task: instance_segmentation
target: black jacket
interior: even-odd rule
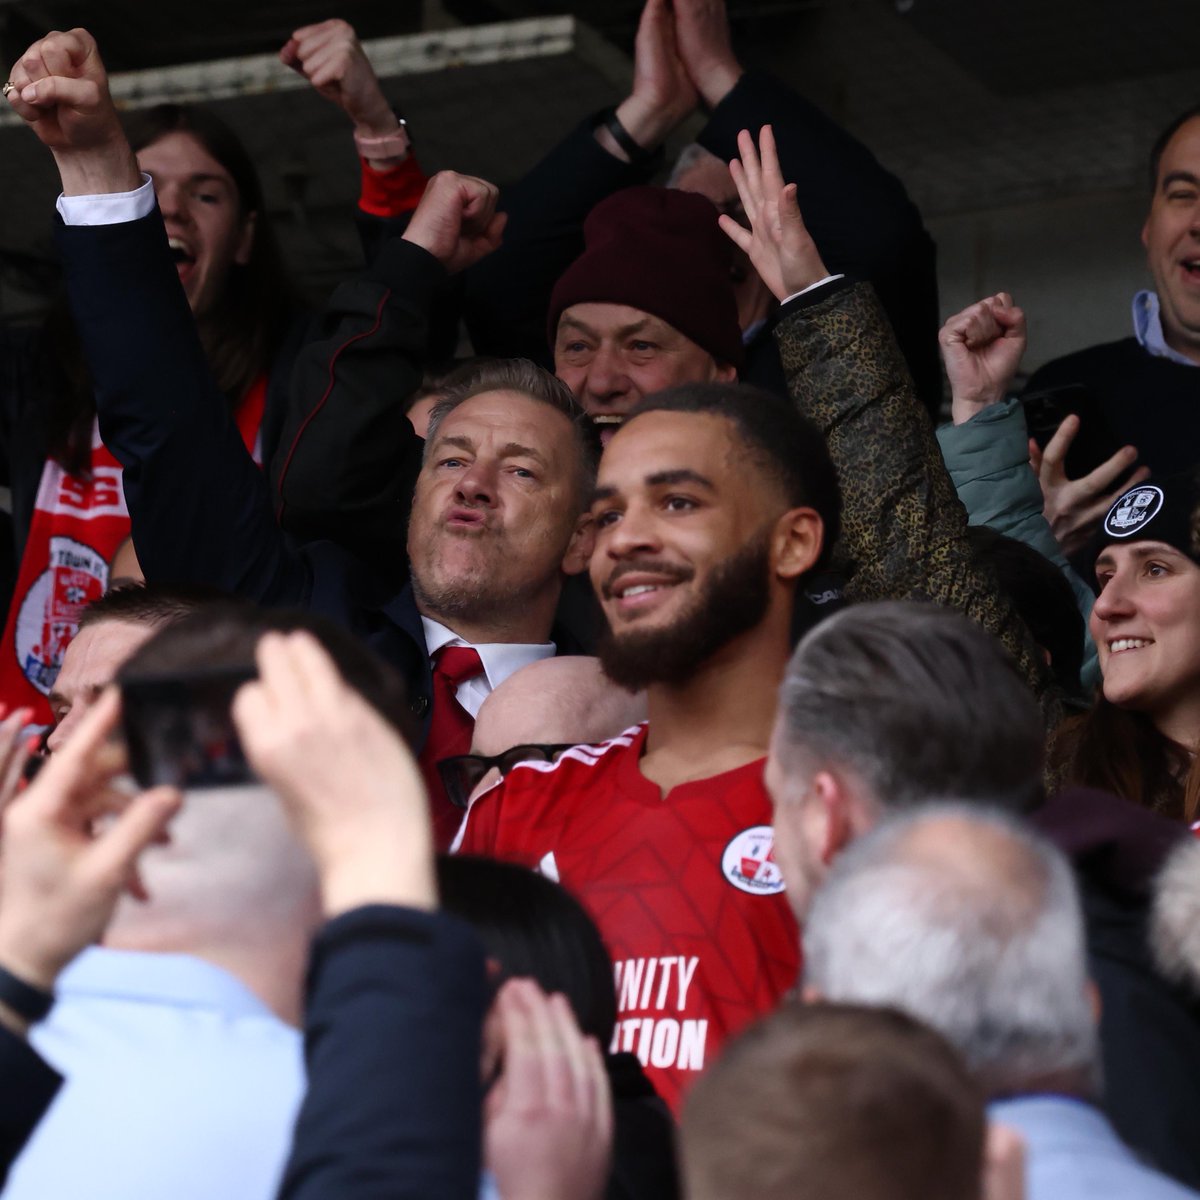
[[[305,1022],[305,1048],[308,1082],[278,1200],[476,1200],[479,1190],[482,1139],[481,1028],[489,1000],[482,945],[468,926],[447,915],[379,905],[356,909],[330,921],[319,934],[313,947]]]
[[[27,1041],[0,1024],[0,1079],[4,1080],[0,1093],[0,1189],[4,1184],[8,1171],[53,1100],[62,1082],[62,1077],[44,1061]]]

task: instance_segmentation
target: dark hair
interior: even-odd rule
[[[1108,701],[1100,691],[1088,712],[1066,720],[1054,735],[1050,753],[1053,775],[1071,784],[1104,790],[1168,817],[1190,823],[1200,818],[1200,756],[1193,757],[1188,749],[1165,736],[1146,713],[1119,707]]]
[[[887,809],[902,809],[942,798],[982,803],[1024,812],[1041,801],[1044,727],[1036,700],[999,641],[957,611],[929,603],[893,601],[851,605],[821,623],[804,637],[788,664],[780,690],[777,743],[782,763],[789,768],[814,772],[827,763],[842,764],[860,778],[877,804]]]
[[[747,1194],[763,1200],[845,1197],[855,1200],[974,1200],[981,1194],[985,1136],[984,1095],[959,1054],[943,1037],[906,1014],[889,1008],[790,1002],[728,1043],[719,1060],[700,1077],[687,1099],[682,1120],[682,1153],[688,1195],[696,1200],[730,1200]]]
[[[612,963],[597,928],[580,903],[562,886],[528,869],[490,859],[467,856],[439,857],[437,867],[442,909],[474,926],[489,956],[498,961],[505,977],[527,977],[536,980],[544,991],[562,993],[570,1003],[582,1031],[595,1037],[603,1050],[608,1050],[616,1020],[616,1001]]]
[[[240,216],[257,215],[248,263],[232,267],[220,305],[199,322],[199,330],[215,380],[232,403],[236,403],[250,386],[269,367],[284,338],[297,309],[296,298],[267,214],[259,175],[243,143],[226,123],[204,107],[176,104],[162,104],[130,113],[125,120],[126,132],[135,154],[171,133],[189,133],[231,175],[237,190]]]
[[[286,270],[264,206],[261,183],[246,149],[226,123],[204,108],[167,103],[129,114],[124,123],[135,154],[171,132],[191,134],[231,176],[237,188],[240,214],[256,213],[255,233],[248,263],[232,267],[220,304],[197,325],[215,382],[232,405],[237,404],[256,379],[269,369],[286,336],[298,306],[295,291]],[[38,339],[43,387],[46,395],[49,454],[71,474],[85,477],[89,471],[95,409],[93,384],[65,294],[51,304]]]
[[[254,667],[256,646],[266,632],[306,631],[314,636],[329,654],[346,683],[355,689],[411,744],[414,725],[403,677],[354,635],[323,616],[298,610],[265,609],[240,601],[223,601],[204,605],[164,626],[135,652],[118,671],[117,683],[131,677],[193,670],[203,667]]]
[[[589,415],[567,386],[555,376],[527,359],[484,359],[479,366],[465,372],[466,378],[447,391],[431,412],[425,445],[428,450],[436,438],[439,426],[446,416],[461,404],[475,396],[495,391],[512,391],[549,406],[563,414],[571,424],[580,458],[580,511],[589,503],[595,483],[601,449],[598,431]]]
[[[203,607],[232,599],[226,593],[201,585],[167,585],[155,583],[131,583],[111,590],[81,610],[77,626],[79,630],[110,620],[154,626],[164,625],[183,618]]]
[[[1152,146],[1148,160],[1150,193],[1153,198],[1158,186],[1158,176],[1162,157],[1168,144],[1181,127],[1189,121],[1200,116],[1200,105],[1193,105],[1176,116],[1159,134]]]
[[[969,526],[967,532],[968,540],[977,559],[992,567],[1001,590],[1010,599],[1038,646],[1049,652],[1051,669],[1060,688],[1069,696],[1078,696],[1084,648],[1085,623],[1070,585],[1060,569],[1032,547],[986,526]]]
[[[688,383],[643,397],[630,411],[626,423],[643,414],[655,411],[712,414],[728,420],[734,427],[749,457],[782,491],[789,506],[811,506],[821,518],[825,529],[821,554],[811,570],[825,569],[840,534],[841,501],[837,477],[824,437],[813,423],[798,413],[789,401],[748,384]]]

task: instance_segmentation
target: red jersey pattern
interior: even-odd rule
[[[612,1049],[634,1052],[675,1112],[688,1085],[715,1055],[723,1041],[755,1017],[774,1008],[798,977],[800,937],[774,860],[770,802],[762,782],[763,760],[705,780],[683,783],[665,796],[638,770],[647,730],[643,724],[602,745],[574,747],[555,764],[532,762],[516,766],[502,782],[477,799],[469,811],[456,850],[519,862],[556,878],[584,903],[600,928],[614,961],[619,1014]]]

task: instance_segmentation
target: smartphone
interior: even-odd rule
[[[131,773],[142,789],[165,784],[185,789],[239,786],[257,780],[246,759],[230,711],[237,689],[257,675],[252,667],[221,667],[170,674],[151,674],[121,677],[122,722]]]
[[[1080,384],[1069,384],[1022,395],[1022,401],[1030,434],[1043,449],[1067,416],[1074,414],[1080,417],[1080,428],[1066,455],[1065,468],[1069,480],[1078,479],[1103,463],[1125,444],[1112,430],[1099,405],[1092,400],[1086,387]],[[1128,471],[1126,478],[1136,469],[1136,462]],[[1119,486],[1119,481],[1114,483],[1114,489]]]

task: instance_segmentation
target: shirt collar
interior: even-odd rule
[[[1140,290],[1134,297],[1132,310],[1135,336],[1140,345],[1152,356],[1161,357],[1186,366],[1198,366],[1195,362],[1174,350],[1166,343],[1162,327],[1159,299],[1153,290]]]
[[[104,998],[169,1004],[183,1007],[215,1009],[231,1016],[257,1016],[278,1020],[274,1013],[233,975],[225,970],[192,955],[118,950],[104,947],[92,947],[83,951],[58,979],[55,990],[60,999]]]
[[[439,650],[445,646],[460,646],[473,648],[478,652],[489,687],[492,691],[519,668],[552,656],[557,652],[554,643],[530,644],[506,643],[473,645],[461,638],[451,630],[430,618],[422,615],[421,620],[424,631],[427,650],[431,658]]]

